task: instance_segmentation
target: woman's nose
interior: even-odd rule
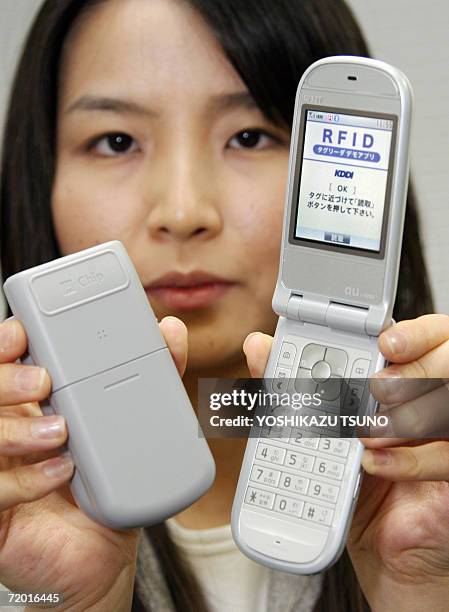
[[[148,230],[153,239],[160,240],[170,240],[184,241],[192,239],[208,239],[219,233],[222,227],[222,217],[218,203],[219,195],[214,189],[215,180],[213,171],[205,167],[203,162],[197,158],[173,157],[171,163],[164,163],[162,172],[155,172],[154,178],[156,182],[153,186],[147,221]]]

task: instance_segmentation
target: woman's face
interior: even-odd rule
[[[243,339],[253,330],[273,331],[275,319],[270,305],[278,268],[284,192],[287,172],[289,134],[269,123],[255,106],[244,83],[226,59],[215,37],[195,11],[175,0],[109,0],[85,12],[66,42],[62,64],[57,133],[57,168],[52,201],[54,223],[63,255],[116,238],[123,242],[134,263],[158,319],[170,313],[183,319],[189,329],[189,367],[195,369],[226,366],[241,360]]]

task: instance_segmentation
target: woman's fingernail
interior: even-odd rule
[[[375,465],[379,465],[379,466],[388,464],[391,460],[391,453],[382,449],[377,450],[366,450],[367,456],[369,461]]]
[[[383,370],[373,376],[370,387],[371,392],[379,399],[392,403],[396,401],[400,401],[406,390],[406,381],[399,372],[395,371],[391,366]],[[377,397],[380,393],[381,397]]]
[[[45,369],[35,366],[23,366],[17,373],[15,377],[15,381],[18,388],[23,391],[36,391],[42,386],[45,376]]]
[[[395,437],[396,433],[393,424],[393,420],[387,411],[383,413],[377,412],[377,417],[382,416],[386,420],[385,424],[379,425],[381,424],[370,425],[368,428],[370,438],[390,438]]]
[[[254,332],[252,332],[247,336],[245,341],[249,340],[252,337],[260,333],[261,332],[256,331]]]
[[[53,458],[47,461],[43,466],[43,471],[45,475],[51,478],[62,478],[72,473],[74,467],[74,463],[69,454],[65,453],[57,457]]]
[[[15,325],[7,322],[4,322],[0,327],[0,353],[8,351],[13,345],[14,340],[15,336]]]
[[[180,322],[180,320],[173,316],[169,315],[163,318],[164,324],[168,324],[167,323],[173,326],[174,325],[179,328]]]
[[[31,434],[33,438],[52,439],[60,437],[63,433],[65,428],[65,421],[63,417],[59,415],[53,415],[55,416],[43,417],[38,417],[38,419],[31,424]]]
[[[407,348],[407,340],[406,335],[399,331],[389,331],[386,335],[386,339],[389,350],[395,355],[399,355],[405,352]]]

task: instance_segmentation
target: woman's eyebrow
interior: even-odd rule
[[[104,96],[83,95],[68,107],[64,114],[69,114],[76,111],[101,111],[112,112],[120,114],[130,114],[156,118],[157,113],[129,99]],[[221,112],[234,110],[239,108],[254,109],[258,107],[253,97],[246,91],[239,91],[235,92],[215,94],[209,97],[208,101],[206,102],[204,112],[214,114]]]
[[[258,108],[258,107],[254,99],[248,91],[239,91],[230,93],[212,95],[206,105],[206,112],[217,112],[228,111],[240,108],[253,109]]]
[[[103,111],[112,112],[120,114],[130,114],[151,117],[156,117],[157,113],[136,103],[136,102],[126,99],[102,96],[83,95],[67,108],[65,115],[76,111]]]

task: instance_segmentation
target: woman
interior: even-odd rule
[[[189,330],[188,366],[183,380],[194,405],[198,376],[233,377],[263,374],[275,322],[270,303],[277,271],[290,124],[296,86],[304,69],[317,58],[338,53],[367,55],[365,43],[345,4],[332,0],[104,0],[100,1],[46,0],[26,42],[13,91],[3,147],[1,244],[3,276],[112,238],[122,240],[134,262],[180,372],[185,368],[187,336],[180,317]],[[260,609],[373,610],[443,610],[449,593],[449,542],[447,536],[447,485],[444,481],[449,473],[447,445],[441,442],[366,452],[363,465],[374,476],[365,480],[348,544],[357,579],[346,556],[321,578],[300,578],[259,568],[234,551],[228,572],[214,581],[209,569],[221,570],[217,551],[202,568],[186,543],[189,531],[200,548],[202,539],[224,538],[245,442],[222,440],[210,444],[217,464],[217,482],[203,498],[168,523],[144,530],[136,562],[139,531],[116,532],[95,524],[76,508],[66,483],[74,470],[70,461],[51,458],[67,437],[65,427],[45,420],[35,403],[50,393],[49,374],[12,363],[26,350],[26,338],[20,323],[4,323],[1,329],[0,380],[2,399],[0,442],[3,469],[0,482],[0,581],[14,591],[62,592],[66,598],[61,610],[130,610],[153,610]],[[430,376],[444,376],[449,324],[447,317],[434,315],[403,322],[381,335],[380,348],[394,365],[387,373],[413,374],[420,363]],[[410,195],[395,319],[414,318],[431,310],[413,200]],[[43,438],[32,438],[30,430],[39,423],[47,423]]]

